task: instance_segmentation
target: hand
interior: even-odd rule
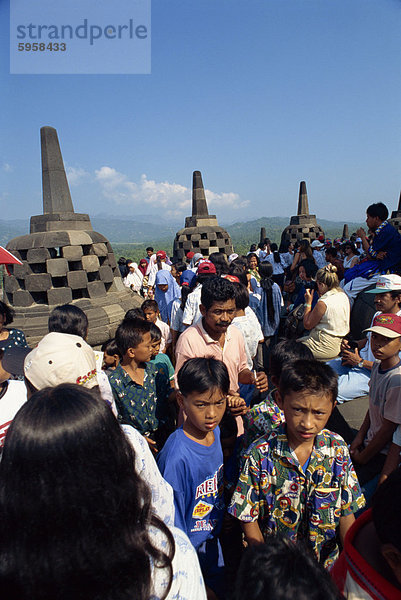
[[[387,252],[385,251],[379,251],[376,256],[376,257],[378,260],[382,260],[387,256]]]
[[[364,229],[361,227],[360,229],[359,227],[356,233],[358,237],[364,238],[365,237],[366,239],[366,234]]]
[[[305,292],[305,303],[310,304],[311,304],[312,299],[313,297],[313,293],[311,289],[306,289]]]
[[[233,416],[241,416],[247,413],[249,409],[246,405],[245,400],[237,394],[227,395],[227,406],[229,410]]]
[[[345,338],[344,338],[341,343],[340,350],[342,354],[345,350],[349,350],[349,341]]]
[[[357,348],[354,352],[350,350],[343,350],[342,353],[342,363],[345,365],[353,366],[357,366],[361,361],[362,360],[359,354],[358,350]]]
[[[155,441],[145,436],[145,438],[149,445],[152,454],[156,455],[158,452],[157,445]]]
[[[258,390],[263,393],[267,391],[268,389],[268,380],[266,374],[262,371],[255,373],[256,374],[255,381],[255,385]]]
[[[359,432],[354,439],[350,446],[350,453],[351,457],[353,457],[354,452],[358,451],[362,446],[363,445],[363,441],[362,436],[359,435]]]

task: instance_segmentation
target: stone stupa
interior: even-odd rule
[[[23,264],[9,267],[11,275],[5,278],[5,289],[8,301],[15,310],[14,325],[24,331],[29,345],[35,345],[47,332],[48,316],[54,306],[67,303],[75,304],[86,312],[89,322],[88,343],[98,345],[111,338],[127,310],[140,304],[140,298],[123,285],[111,245],[105,237],[93,230],[88,214],[75,213],[69,189],[56,130],[51,127],[42,127],[41,132],[42,176],[43,192],[43,214],[31,217],[29,234],[12,239],[6,246]]]
[[[324,235],[323,229],[317,224],[315,215],[309,214],[308,198],[305,181],[301,181],[300,184],[299,194],[297,215],[290,218],[290,224],[282,231],[281,242],[295,242],[303,239],[307,239],[311,242],[316,239],[321,235]]]
[[[397,210],[392,212],[391,217],[389,221],[399,232],[401,235],[401,192],[400,195],[398,204],[398,208]]]
[[[342,241],[345,241],[350,239],[349,236],[349,231],[348,224],[344,224],[343,228],[342,237]]]
[[[185,219],[185,227],[176,233],[173,248],[173,258],[183,260],[189,251],[200,253],[206,257],[215,252],[223,252],[229,256],[233,251],[231,239],[226,230],[219,226],[215,215],[209,215],[201,173],[200,171],[194,171],[193,176],[192,199],[192,216]]]

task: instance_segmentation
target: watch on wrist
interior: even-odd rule
[[[357,366],[360,368],[363,368],[364,360],[365,359],[361,359],[361,360],[358,364]]]

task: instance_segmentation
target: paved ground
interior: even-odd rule
[[[368,409],[368,396],[362,396],[351,401],[338,405],[339,411],[349,426],[354,429],[359,429],[363,421],[365,416]]]

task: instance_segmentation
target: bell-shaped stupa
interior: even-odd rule
[[[185,227],[176,233],[173,249],[173,255],[175,259],[183,260],[189,251],[200,253],[206,257],[215,252],[223,252],[228,255],[232,253],[233,249],[231,239],[227,231],[219,226],[215,215],[209,215],[201,173],[200,171],[193,171],[193,177],[192,200],[192,216],[185,219]]]
[[[115,330],[127,310],[140,304],[140,298],[123,285],[111,245],[105,237],[93,230],[88,214],[75,213],[71,198],[56,130],[51,127],[42,127],[41,132],[43,203],[43,214],[31,217],[29,234],[12,239],[6,246],[23,264],[9,267],[11,275],[5,278],[5,289],[8,301],[15,309],[14,325],[23,330],[30,345],[37,343],[47,332],[48,316],[54,306],[69,303],[77,305],[86,312],[89,322],[88,342],[93,345],[100,344],[114,336]]]
[[[301,181],[300,184],[299,194],[297,215],[290,218],[290,225],[286,227],[282,233],[281,242],[289,241],[294,242],[303,239],[308,239],[312,241],[316,239],[321,235],[324,235],[323,229],[317,224],[315,215],[310,215],[309,212],[308,198],[305,181]]]

